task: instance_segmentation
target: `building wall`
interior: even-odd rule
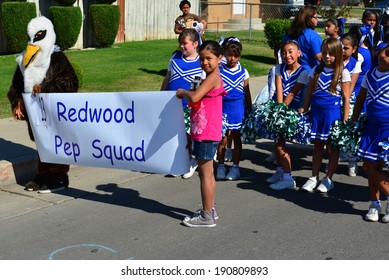
[[[204,13],[207,15],[208,29],[218,29],[223,28],[223,24],[228,22],[229,19],[250,18],[250,6],[251,10],[252,17],[257,18],[259,17],[259,11],[261,0],[236,0],[238,1],[228,0],[210,0],[208,4],[204,4],[206,10]],[[234,8],[234,1],[236,6]]]
[[[158,0],[149,0],[145,1],[133,0],[125,0],[125,41],[137,41],[141,40],[164,39],[176,38],[177,36],[174,32],[174,24],[175,20],[181,13],[179,6],[180,1]],[[199,0],[191,0],[191,13],[199,14]]]

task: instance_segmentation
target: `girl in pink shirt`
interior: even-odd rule
[[[193,153],[198,161],[198,167],[200,178],[200,186],[202,202],[202,209],[187,217],[183,220],[183,224],[189,227],[212,227],[216,226],[214,205],[215,195],[215,182],[213,166],[213,158],[219,143],[222,137],[222,96],[226,94],[219,71],[219,64],[222,58],[222,51],[220,45],[215,41],[205,41],[199,48],[200,62],[201,68],[206,72],[206,78],[195,91],[189,91],[179,88],[176,93],[177,98],[185,98],[191,107],[191,135],[194,145],[194,151]]]

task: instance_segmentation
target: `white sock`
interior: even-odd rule
[[[317,177],[313,176],[313,177],[308,178],[312,180],[316,182],[317,182]]]

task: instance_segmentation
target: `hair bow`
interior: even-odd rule
[[[228,42],[230,42],[231,41],[240,43],[239,39],[235,37],[230,37],[232,38],[229,38]]]
[[[375,45],[374,44],[374,40],[372,36],[371,29],[372,29],[370,25],[368,24],[364,24],[361,28],[360,26],[360,30],[362,34],[361,41],[360,39],[359,45],[361,45],[367,37],[369,40],[371,46]]]
[[[221,36],[223,37],[219,37],[221,38],[218,40],[219,45],[222,46],[225,40],[225,37]]]
[[[345,34],[344,33],[344,28],[346,20],[345,18],[337,18],[338,26],[340,30],[341,35]]]

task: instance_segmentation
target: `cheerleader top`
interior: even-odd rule
[[[365,75],[372,67],[372,57],[371,53],[369,49],[363,47],[359,47],[358,50],[358,61],[360,62],[361,66],[361,72],[358,78],[354,88],[354,92],[358,95],[363,79]]]
[[[340,80],[338,83],[336,89],[336,93],[331,92],[329,88],[334,74],[334,69],[332,68],[324,67],[322,72],[319,75],[319,76],[316,88],[312,94],[314,95],[319,93],[319,92],[323,93],[324,92],[330,94],[328,95],[336,96],[340,96],[341,94],[341,85]],[[343,68],[341,82],[351,82],[351,76],[349,71],[347,68]],[[315,66],[312,70],[309,76],[310,78],[314,78],[316,73],[315,73],[317,66]]]
[[[178,88],[182,88],[186,90],[190,90],[190,84],[192,80],[193,80],[195,76],[202,76],[203,71],[200,66],[200,60],[198,54],[194,60],[189,60],[180,52],[176,52],[171,58],[168,65],[168,69],[171,73],[168,85],[168,90],[177,90]]]
[[[228,68],[225,64],[221,64],[219,69],[223,82],[224,89],[229,93],[223,97],[224,99],[233,100],[240,99],[244,98],[245,93],[244,90],[244,81],[250,78],[248,71],[238,63],[234,68]]]
[[[304,85],[308,83],[308,72],[301,66],[296,70],[290,73],[288,73],[287,68],[287,64],[283,63],[281,64],[277,64],[275,70],[275,75],[280,77],[282,81],[282,89],[283,95],[284,97],[288,95],[293,87],[298,83],[303,84],[305,84]],[[296,99],[300,100],[299,91],[294,98],[294,100]]]
[[[362,83],[362,87],[367,89],[366,101],[366,105],[368,120],[373,123],[381,126],[384,125],[389,128],[389,72],[382,72],[378,70],[378,67],[375,67],[366,74]]]

